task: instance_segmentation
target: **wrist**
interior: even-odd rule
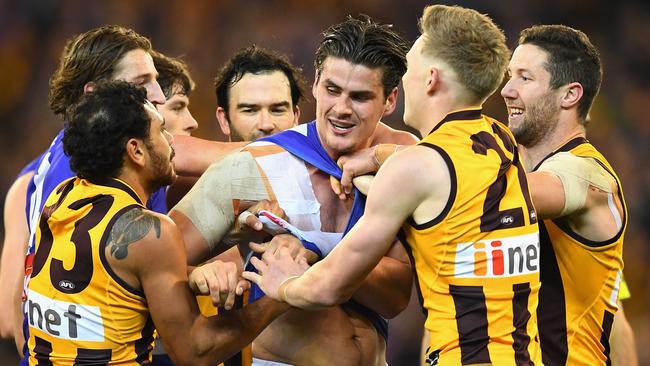
[[[295,275],[287,278],[281,282],[278,288],[278,292],[277,294],[280,301],[284,302],[288,302],[287,299],[287,289],[292,282],[300,277],[299,275]]]
[[[379,144],[375,146],[373,157],[373,161],[377,169],[393,154],[397,151],[399,145],[393,144]]]

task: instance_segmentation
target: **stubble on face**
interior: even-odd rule
[[[149,141],[144,144],[151,158],[151,171],[152,175],[151,184],[154,190],[164,186],[171,185],[175,180],[177,176],[172,161],[175,153],[172,147],[169,155],[162,152],[157,152],[153,144]]]
[[[523,120],[519,126],[511,126],[511,130],[517,142],[528,149],[538,145],[554,132],[558,124],[559,106],[554,92],[551,90],[539,97],[537,102],[526,107],[526,114]]]

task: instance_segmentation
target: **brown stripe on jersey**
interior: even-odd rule
[[[79,348],[75,361],[74,366],[96,366],[107,365],[111,361],[112,355],[112,349],[99,349],[101,350]]]
[[[476,120],[482,118],[482,109],[472,109],[468,110],[463,110],[455,112],[450,113],[447,115],[433,128],[429,134],[433,133],[435,131],[439,128],[444,124],[451,121],[460,120]]]
[[[154,326],[153,321],[150,314],[146,323],[141,332],[141,338],[135,342],[136,362],[141,365],[150,365],[150,354],[152,350],[153,346],[152,344],[154,339],[153,335],[154,331]]]
[[[528,349],[530,338],[527,331],[527,326],[530,319],[531,315],[528,309],[528,301],[531,290],[529,283],[521,283],[519,284],[513,284],[513,290],[514,294],[513,301],[513,325],[515,328],[513,335],[513,348],[515,352],[515,361],[517,365],[532,365]]]
[[[604,313],[602,325],[603,332],[602,332],[600,340],[601,345],[603,345],[604,349],[604,353],[607,359],[606,364],[607,366],[611,366],[610,349],[610,345],[609,340],[614,317],[615,315],[605,310]]]
[[[118,180],[111,178],[103,178],[105,179],[100,179],[88,180],[93,184],[105,186],[114,188],[119,189],[125,192],[131,196],[135,201],[143,205],[144,204],[134,190],[124,183]]]
[[[37,360],[37,366],[51,366],[52,364],[49,358],[52,351],[52,344],[49,342],[41,338],[35,336],[35,346],[33,350],[35,359]]]
[[[420,287],[420,282],[418,278],[418,274],[416,270],[414,257],[412,251],[413,246],[407,241],[406,236],[403,229],[401,227],[397,235],[398,240],[401,242],[409,258],[411,264],[412,272],[415,283],[416,292],[421,309],[422,313],[426,316],[428,315],[428,311],[424,306],[424,301],[421,288]]]
[[[452,160],[445,150],[438,146],[430,143],[420,143],[419,145],[428,147],[438,152],[445,162],[449,170],[451,183],[450,190],[450,194],[443,210],[437,217],[425,223],[419,224],[416,223],[412,216],[408,218],[408,223],[416,229],[421,230],[431,227],[441,222],[449,213],[456,199],[457,191],[457,177],[455,168]]]
[[[538,324],[542,353],[542,360],[545,365],[566,365],[568,352],[565,297],[561,275],[552,244],[543,220],[539,223],[540,243],[540,279],[541,285],[539,293],[539,303],[537,311]]]
[[[34,337],[35,342],[34,349],[34,357],[39,362],[35,365],[42,366],[52,366],[52,361],[50,361],[50,354],[52,354],[52,343],[49,342],[42,338]]]
[[[464,365],[491,363],[488,347],[489,340],[486,301],[482,286],[465,286],[449,285],[449,290],[455,304],[457,328],[459,336],[459,342],[461,350],[461,363]]]
[[[543,163],[546,160],[555,154],[559,152],[567,152],[580,145],[585,143],[589,143],[587,139],[583,137],[577,137],[567,142],[567,143],[556,150],[550,153],[545,157],[536,165],[532,171],[536,171]]]
[[[616,182],[618,189],[618,197],[623,208],[622,223],[621,227],[615,236],[607,240],[601,241],[594,241],[586,238],[573,230],[568,223],[568,222],[560,218],[552,220],[562,231],[573,239],[580,243],[593,248],[602,247],[617,242],[623,234],[627,225],[627,210],[620,182],[616,176],[603,162],[592,156],[586,156],[595,160]]]

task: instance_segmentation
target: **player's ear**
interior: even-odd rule
[[[312,94],[316,100],[317,89],[317,85],[319,81],[320,74],[318,69],[316,69],[315,72],[314,82],[312,86]]]
[[[439,88],[440,80],[440,71],[437,67],[431,66],[428,77],[426,79],[426,89],[428,94],[432,94]]]
[[[217,107],[216,112],[216,116],[221,130],[224,135],[229,136],[230,136],[231,133],[228,119],[226,113],[226,112],[223,107]]]
[[[383,115],[385,116],[389,115],[395,110],[397,101],[398,88],[396,86],[388,95],[386,101],[384,110]]]
[[[126,143],[125,149],[126,159],[137,166],[141,167],[145,167],[145,148],[144,143],[141,139],[131,138]]]
[[[84,85],[84,93],[88,93],[94,91],[95,86],[96,84],[92,81],[88,82]]]
[[[570,109],[574,107],[578,104],[582,97],[584,92],[583,88],[581,84],[577,82],[572,82],[561,88],[563,89],[562,98],[560,102],[561,107],[565,109]]]
[[[294,116],[293,125],[294,127],[298,125],[299,124],[300,114],[301,113],[300,110],[299,106],[296,105],[294,108]]]

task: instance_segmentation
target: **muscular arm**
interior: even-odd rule
[[[242,147],[248,143],[244,142],[222,142],[206,140],[194,137],[178,135],[174,137],[173,147],[176,154],[174,159],[175,169],[179,175],[198,177],[207,170],[210,165],[218,159]]]
[[[195,184],[191,191],[170,211],[169,216],[174,220],[181,232],[186,246],[186,251],[189,264],[197,264],[207,260],[210,256],[218,254],[229,248],[234,243],[226,242],[222,240],[233,227],[236,211],[236,205],[246,200],[250,202],[268,199],[262,177],[252,156],[247,152],[235,152],[215,162]]]
[[[0,314],[0,335],[4,338],[14,337],[19,351],[24,341],[22,333],[22,321],[21,298],[24,273],[24,261],[29,235],[25,213],[26,196],[27,186],[34,172],[23,175],[17,179],[7,192],[4,209],[4,222],[5,236],[2,251],[2,260],[0,266],[0,292],[7,295],[0,297],[0,308],[4,310]]]
[[[418,148],[408,149],[395,155],[378,174],[370,190],[366,207],[366,213],[335,249],[324,259],[317,263],[301,276],[286,283],[282,294],[286,295],[286,301],[295,306],[303,308],[319,308],[323,306],[331,306],[346,301],[387,251],[401,225],[422,203],[435,195],[435,191],[448,189],[450,182],[448,175],[430,173],[444,171],[447,167],[438,153],[429,148]],[[277,296],[279,284],[288,276],[282,273],[284,267],[294,267],[286,258],[276,258],[270,255],[263,257],[270,267],[260,276],[246,272],[245,277],[259,284],[269,296]],[[422,164],[412,164],[415,159]],[[405,175],[413,179],[404,180]],[[422,155],[426,155],[428,159],[422,159]]]
[[[588,239],[596,241],[603,241],[612,238],[621,230],[624,214],[622,205],[618,195],[618,187],[614,177],[592,158],[579,157],[566,152],[562,152],[555,155],[544,162],[537,171],[527,174],[532,199],[539,217],[543,219],[552,218],[560,218],[565,221],[578,233]]]
[[[354,294],[352,298],[361,304],[375,311],[383,317],[387,319],[393,318],[403,311],[408,304],[410,297],[412,278],[412,271],[410,261],[402,244],[396,241],[392,245],[388,252],[371,271]]]
[[[287,306],[265,298],[242,309],[222,313],[216,316],[207,318],[200,314],[196,301],[188,286],[185,254],[181,236],[173,222],[164,216],[138,209],[140,211],[131,213],[131,217],[125,217],[133,224],[126,225],[116,221],[115,228],[124,228],[118,233],[111,233],[106,250],[110,265],[118,275],[135,287],[143,290],[153,320],[169,354],[178,365],[213,365],[222,361],[242,348],[253,340],[258,333],[276,317],[286,310]]]

